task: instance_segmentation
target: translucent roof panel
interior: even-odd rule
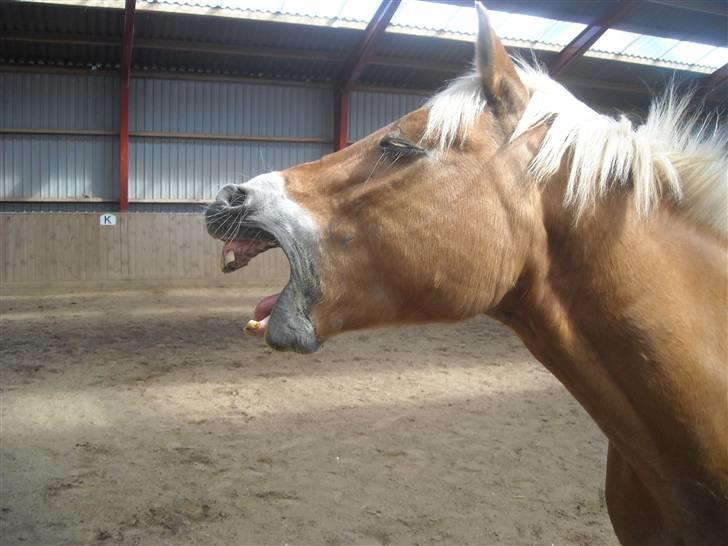
[[[638,34],[614,29],[608,29],[585,55],[596,57],[608,57],[620,60],[654,64],[701,72],[711,72],[719,68],[728,62],[728,47],[720,47],[704,44]]]
[[[359,23],[362,28],[370,21],[380,4],[380,0],[146,0],[150,4],[175,4],[196,7],[204,7],[245,12],[252,12],[298,16],[330,20],[339,20]]]
[[[380,0],[327,0],[323,1],[307,0],[275,0],[281,5],[276,11],[286,14],[297,15],[305,15],[315,17],[342,19],[367,23],[372,18],[380,4]],[[270,7],[261,9],[265,11],[271,11]]]
[[[382,0],[145,0],[140,6],[157,4],[178,5],[194,8],[227,10],[234,17],[285,21],[322,26],[335,26],[364,29],[375,13]],[[586,56],[662,66],[678,69],[709,73],[728,63],[728,42],[722,47],[640,34],[612,29],[608,29],[585,54]],[[477,31],[477,17],[474,6],[422,0],[402,0],[387,29],[389,33],[412,34],[468,41],[473,39]],[[587,25],[501,11],[489,10],[491,22],[506,46],[524,47],[540,50],[559,51],[576,37]]]
[[[470,40],[474,37],[477,31],[477,15],[473,6],[463,6],[454,4],[438,3],[419,0],[403,0],[387,30],[391,32],[420,34]],[[559,49],[567,44],[585,28],[583,24],[559,21],[547,18],[489,10],[491,22],[497,33],[507,45],[528,45],[536,49]]]
[[[441,3],[436,3],[404,0],[393,16],[388,30],[393,30],[407,33],[408,30],[428,30],[473,36],[477,30],[477,20],[472,7],[466,7]]]

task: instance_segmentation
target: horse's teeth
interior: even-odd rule
[[[224,257],[224,265],[227,265],[235,261],[235,255],[234,251],[231,250],[226,253]]]

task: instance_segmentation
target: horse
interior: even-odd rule
[[[223,268],[233,271],[267,248],[282,247],[290,264],[290,280],[281,293],[261,300],[247,329],[276,349],[311,353],[327,339],[344,331],[393,325],[458,322],[484,313],[506,324],[587,411],[608,439],[605,498],[618,541],[625,545],[728,545],[728,369],[727,322],[728,254],[726,133],[689,113],[690,98],[672,90],[654,102],[642,125],[596,113],[539,69],[511,60],[491,26],[486,9],[477,2],[478,24],[473,70],[453,81],[420,108],[342,150],[313,161],[223,187],[205,213],[208,234],[223,241]]]

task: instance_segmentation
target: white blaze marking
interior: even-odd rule
[[[309,212],[289,197],[285,190],[285,180],[280,172],[272,172],[257,176],[240,186],[248,194],[250,203],[255,210],[255,217],[284,228],[290,235],[292,226],[312,234],[318,231],[317,224]]]

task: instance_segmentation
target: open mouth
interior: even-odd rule
[[[241,239],[225,241],[222,251],[221,269],[225,273],[230,273],[244,267],[256,256],[268,250],[279,246],[276,240],[267,234],[265,238]],[[273,294],[262,299],[256,306],[254,312],[254,318],[248,321],[245,328],[246,333],[253,336],[264,337],[269,320],[274,306],[278,300],[280,294]]]
[[[313,253],[309,250],[312,245],[302,245],[299,239],[290,236],[289,230],[281,230],[280,238],[267,230],[248,226],[238,229],[233,238],[221,237],[219,225],[212,221],[208,223],[208,230],[213,237],[224,240],[220,264],[223,273],[229,273],[245,267],[254,257],[273,248],[282,247],[291,267],[289,281],[280,293],[269,295],[262,299],[255,307],[252,319],[247,322],[244,332],[254,336],[265,339],[267,344],[277,350],[311,353],[319,349],[321,341],[317,338],[310,316],[311,309],[319,294],[318,279],[315,271]]]
[[[313,307],[320,298],[320,281],[316,266],[318,248],[315,230],[299,218],[294,207],[268,187],[263,191],[252,182],[245,186],[226,186],[221,189],[215,201],[209,205],[205,212],[206,228],[210,236],[223,242],[220,266],[223,272],[229,273],[245,267],[254,257],[273,248],[280,247],[285,254],[290,266],[290,279],[280,293],[267,296],[256,305],[253,318],[247,323],[246,332],[264,339],[268,345],[277,350],[312,353],[322,345],[316,334],[311,315]]]

